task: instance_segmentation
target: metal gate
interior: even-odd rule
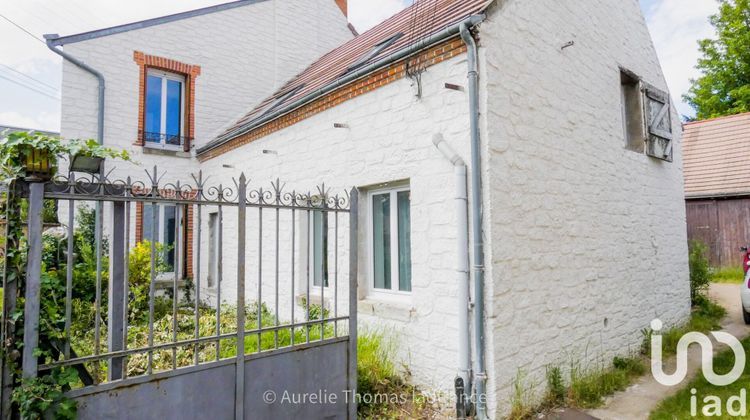
[[[79,380],[65,395],[78,402],[78,418],[181,418],[252,419],[303,418],[355,418],[356,357],[357,189],[334,195],[323,185],[313,192],[297,192],[276,181],[268,188],[251,188],[244,174],[232,180],[233,185],[209,185],[202,173],[194,174],[190,183],[162,183],[163,174],[154,166],[146,182],[94,176],[58,178],[48,182],[19,181],[13,188],[16,197],[28,201],[22,364],[23,377],[32,378],[60,367],[75,367]],[[62,320],[57,323],[63,338],[56,341],[39,333],[54,324],[40,309],[40,302],[51,297],[45,287],[50,282],[59,281]],[[4,278],[3,343],[13,336],[13,323],[9,318],[17,306],[17,286],[12,278]],[[3,366],[3,418],[12,411],[9,395],[19,382],[8,366]],[[78,218],[88,204],[95,212],[93,244],[85,241]],[[60,225],[49,232],[43,218],[44,203],[53,203]],[[86,271],[81,267],[92,250],[96,269]],[[49,268],[48,255],[58,255],[55,269]],[[50,253],[49,243],[60,248]],[[40,357],[38,347],[48,350]]]

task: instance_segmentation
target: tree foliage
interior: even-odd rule
[[[720,0],[719,13],[711,17],[710,21],[717,34],[717,39],[706,39],[699,41],[699,48],[703,56],[699,60],[696,67],[703,73],[700,78],[692,80],[692,86],[684,98],[697,111],[697,119],[706,119],[750,111],[750,0]]]

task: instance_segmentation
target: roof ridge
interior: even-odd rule
[[[717,121],[726,119],[735,118],[742,116],[750,116],[750,111],[746,112],[735,114],[716,117],[702,120],[690,121],[684,123],[683,126],[688,126]]]

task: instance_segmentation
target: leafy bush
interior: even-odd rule
[[[12,400],[18,407],[21,419],[45,419],[49,418],[62,419],[75,419],[77,411],[76,402],[64,396],[63,390],[79,378],[74,368],[56,368],[48,375],[24,380],[21,385],[13,390]]]
[[[689,260],[690,282],[691,302],[694,306],[702,296],[704,296],[710,284],[711,279],[709,263],[707,256],[707,246],[702,242],[694,240],[689,243]]]
[[[137,244],[130,250],[129,259],[129,283],[130,287],[129,306],[129,317],[132,321],[141,320],[147,320],[149,311],[149,296],[151,280],[151,249],[152,245],[150,241],[144,240]],[[159,243],[155,243],[155,266],[156,276],[167,271],[167,265],[164,256],[164,246]],[[157,300],[155,300],[155,308],[157,304]]]

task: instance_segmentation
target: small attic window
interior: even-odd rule
[[[396,34],[377,44],[369,51],[359,59],[347,68],[347,72],[351,71],[363,66],[366,63],[378,55],[387,48],[395,43],[399,39],[404,35],[402,32]]]
[[[272,112],[279,107],[290,98],[296,94],[304,88],[305,84],[302,84],[295,87],[291,90],[283,94],[277,98],[262,112],[261,116],[264,116]]]

